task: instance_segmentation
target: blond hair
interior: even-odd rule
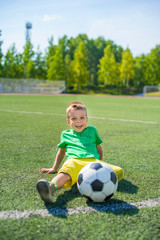
[[[80,102],[73,102],[69,104],[66,110],[67,118],[68,119],[69,118],[69,114],[71,110],[82,110],[86,112],[86,116],[87,114],[87,110],[85,105]]]

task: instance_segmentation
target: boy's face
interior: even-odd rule
[[[69,114],[69,116],[67,120],[68,124],[72,129],[78,132],[82,132],[86,127],[88,122],[88,118],[85,111],[80,109],[81,110],[76,110],[72,109]]]

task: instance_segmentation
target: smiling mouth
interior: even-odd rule
[[[80,129],[84,126],[82,125],[80,126],[76,126],[77,129]]]

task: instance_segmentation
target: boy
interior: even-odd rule
[[[68,188],[77,182],[78,175],[81,169],[87,164],[91,162],[95,162],[102,161],[103,153],[101,146],[102,141],[98,134],[96,128],[91,126],[87,127],[88,119],[87,114],[87,110],[84,104],[77,102],[72,102],[67,108],[66,112],[67,114],[67,122],[71,129],[62,132],[61,138],[61,142],[57,145],[59,149],[56,156],[54,164],[52,168],[44,168],[40,170],[40,172],[47,173],[52,173],[56,172],[66,153],[67,157],[67,161],[63,165],[56,176],[52,179],[50,183],[46,180],[42,180],[38,181],[37,185],[37,189],[43,201],[47,203],[53,203],[53,196],[54,192],[62,188],[63,187]],[[119,182],[123,177],[123,170],[119,167],[110,165],[117,175],[117,176]]]

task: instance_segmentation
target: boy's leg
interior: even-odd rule
[[[124,172],[122,168],[121,167],[109,164],[108,164],[115,172],[117,176],[118,180],[119,181],[123,179],[124,177]]]
[[[71,178],[69,174],[61,172],[62,173],[60,173],[55,177],[51,180],[51,184],[55,185],[56,183],[57,187],[58,190],[62,188],[66,182],[71,180]]]
[[[47,203],[53,203],[53,195],[55,191],[61,189],[67,181],[71,180],[71,178],[68,174],[64,173],[61,173],[54,177],[50,183],[48,181],[44,180],[43,179],[37,182],[37,189],[43,201]]]

